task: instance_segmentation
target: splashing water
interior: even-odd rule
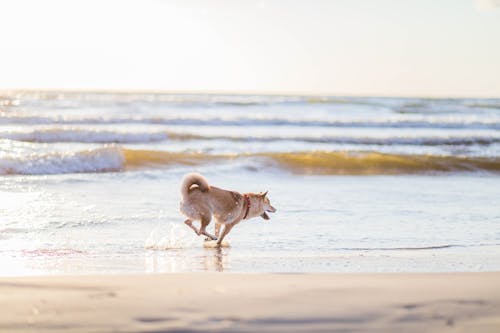
[[[192,246],[194,242],[192,235],[188,234],[188,230],[181,225],[177,223],[169,223],[166,228],[162,227],[157,227],[153,229],[148,237],[145,242],[145,248],[153,250],[161,250],[180,249],[187,248]]]

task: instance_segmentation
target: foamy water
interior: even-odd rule
[[[200,95],[8,92],[0,95],[0,232],[2,275],[36,274],[207,271],[277,272],[384,271],[480,271],[500,269],[500,176],[500,99],[431,99]],[[186,172],[202,172],[215,186],[244,192],[269,190],[271,200],[278,209],[269,222],[256,219],[239,224],[228,237],[231,247],[218,250],[203,248],[203,239],[184,226],[178,209],[180,180]]]

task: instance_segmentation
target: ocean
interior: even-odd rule
[[[500,99],[447,99],[374,97],[288,96],[43,91],[2,91],[0,98],[0,276],[32,275],[191,272],[423,272],[500,271]],[[200,172],[215,186],[241,192],[269,191],[269,198],[278,211],[269,220],[253,219],[238,224],[227,237],[230,247],[217,249],[203,247],[204,240],[183,224],[184,218],[178,210],[180,198],[179,188],[183,175],[190,172]]]

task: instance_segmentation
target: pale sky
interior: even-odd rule
[[[251,92],[347,95],[445,96],[500,97],[500,0],[260,0],[0,0],[0,88],[86,89]]]

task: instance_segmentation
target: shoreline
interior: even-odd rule
[[[71,87],[73,88],[55,87],[13,86],[11,87],[0,87],[0,94],[8,95],[18,93],[52,93],[75,94],[107,94],[124,95],[128,94],[149,95],[195,95],[218,96],[254,96],[277,97],[289,97],[320,98],[324,97],[343,98],[378,98],[417,99],[436,100],[459,99],[500,99],[500,95],[480,94],[435,94],[415,93],[411,94],[407,93],[400,94],[396,93],[377,93],[368,91],[357,93],[350,93],[346,91],[319,91],[317,92],[297,90],[293,91],[279,90],[231,90],[225,89],[216,90],[208,89],[186,90],[147,88],[110,88],[102,87],[98,88],[82,87]]]
[[[500,325],[500,272],[483,272],[479,273],[364,273],[352,274],[330,273],[317,274],[203,273],[136,275],[109,275],[0,277],[1,332],[238,332],[452,332],[497,332]]]

